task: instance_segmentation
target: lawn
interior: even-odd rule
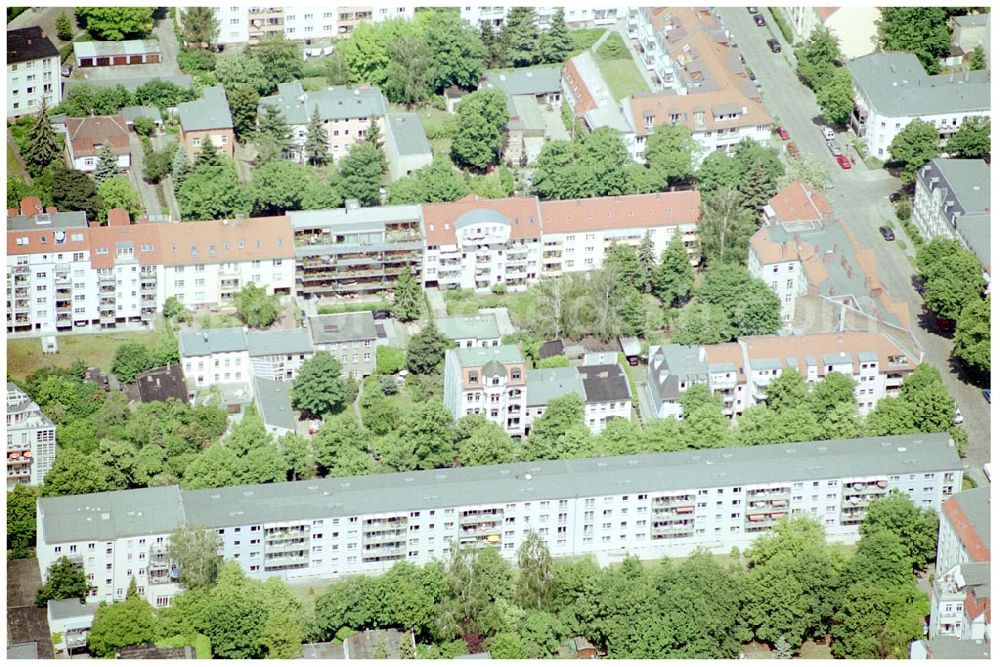
[[[606,31],[604,28],[585,28],[570,31],[570,35],[573,41],[573,49],[569,57],[573,57],[590,48]]]
[[[315,77],[306,77],[301,79],[301,82],[305,91],[321,91],[328,87],[327,79],[323,76],[317,76]]]
[[[639,92],[649,92],[649,88],[631,56],[627,45],[619,33],[612,33],[595,52],[595,58],[602,73],[607,81],[613,97],[616,101]]]
[[[507,307],[513,323],[518,327],[527,328],[534,310],[534,295],[533,291],[519,292],[510,292],[498,295],[493,293],[477,294],[470,290],[447,290],[443,292],[449,315],[476,315],[481,308]]]
[[[59,353],[43,355],[41,349],[41,342],[39,337],[8,339],[7,348],[8,374],[17,379],[23,379],[32,373],[44,367],[67,367],[77,360],[82,360],[89,366],[95,366],[109,372],[116,348],[122,343],[137,342],[151,348],[156,347],[160,340],[160,332],[156,331],[128,332],[58,336]]]
[[[17,177],[25,180],[27,179],[27,175],[17,159],[17,156],[12,146],[8,143],[7,151],[8,179]]]

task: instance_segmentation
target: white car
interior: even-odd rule
[[[960,425],[964,423],[964,418],[962,414],[958,408],[956,408],[954,423],[956,425]]]
[[[821,131],[824,137],[828,141],[832,141],[836,139],[836,135],[832,129],[827,126],[822,126]]]

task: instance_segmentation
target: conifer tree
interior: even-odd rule
[[[178,187],[184,182],[190,172],[192,167],[191,162],[186,152],[183,147],[179,147],[175,154],[171,171],[175,186]]]
[[[32,175],[38,175],[47,166],[59,158],[61,151],[60,143],[51,125],[45,100],[43,99],[41,106],[33,124],[27,134],[27,149],[24,159]]]
[[[222,157],[219,153],[217,148],[214,143],[210,138],[206,137],[201,146],[201,150],[195,161],[195,167],[212,166],[221,166],[222,162]]]
[[[566,25],[564,15],[564,9],[559,7],[554,14],[547,31],[541,35],[540,42],[541,60],[546,63],[555,63],[562,64],[569,56],[573,47],[573,42]]]
[[[96,184],[99,185],[108,179],[117,175],[118,170],[117,157],[111,147],[110,143],[105,142],[100,149],[98,162],[93,177]]]
[[[330,156],[326,130],[320,117],[319,112],[319,106],[315,107],[308,125],[305,149],[306,157],[310,165],[319,166],[327,164],[330,160]]]

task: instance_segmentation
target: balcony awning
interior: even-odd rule
[[[747,518],[751,521],[760,521],[765,519],[767,515],[763,514],[750,514]]]
[[[681,507],[677,507],[676,510],[677,513],[690,513],[694,511],[694,507],[692,506],[685,506]]]

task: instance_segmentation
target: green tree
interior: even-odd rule
[[[539,42],[540,60],[545,63],[562,65],[570,56],[573,50],[573,40],[566,26],[565,20],[564,9],[560,7],[555,12],[550,20],[548,29],[540,35]]]
[[[22,484],[17,484],[7,495],[6,513],[7,519],[7,547],[9,559],[32,558],[36,541],[36,503],[40,489]]]
[[[856,404],[840,404],[827,413],[820,423],[822,431],[821,439],[849,439],[863,436],[863,425]]]
[[[509,660],[518,659],[525,659],[528,657],[524,641],[520,637],[517,633],[511,632],[500,632],[492,637],[489,644],[489,651],[493,659],[505,659]]]
[[[427,375],[438,371],[443,363],[446,350],[450,347],[450,343],[431,320],[420,332],[410,340],[407,350],[406,366],[410,373],[421,375]]]
[[[23,157],[29,172],[34,176],[38,176],[44,168],[60,158],[62,151],[61,143],[52,127],[47,106],[44,98],[27,133],[25,145],[26,149],[22,151]]]
[[[463,130],[452,139],[451,156],[456,164],[478,170],[484,170],[488,165],[496,163],[504,136],[504,128],[509,118],[504,95],[500,90],[491,88],[477,91],[464,97],[458,105],[455,124]]]
[[[105,142],[101,147],[98,158],[98,162],[95,169],[93,177],[98,186],[108,179],[118,175],[118,159],[109,142]]]
[[[290,390],[291,401],[294,408],[315,416],[320,416],[338,413],[343,410],[347,401],[348,380],[342,376],[342,366],[329,352],[319,352],[303,364]]]
[[[384,632],[380,631],[376,635],[376,639],[373,650],[372,657],[374,659],[388,659],[390,656],[387,641]]]
[[[425,402],[417,405],[409,414],[399,433],[401,443],[405,444],[405,450],[415,463],[414,469],[432,469],[452,465],[457,454],[454,444],[454,427],[452,415],[442,403]]]
[[[290,210],[299,210],[303,208],[303,202],[307,190],[314,179],[310,169],[305,166],[282,160],[264,163],[252,172],[252,179],[247,192],[255,213],[262,215],[280,215]]]
[[[240,83],[226,89],[226,94],[233,121],[233,126],[236,134],[240,140],[245,142],[252,134],[256,128],[258,101],[259,103],[259,93],[254,85]]]
[[[984,70],[988,68],[988,59],[986,58],[984,49],[982,45],[977,45],[969,56],[967,63],[970,70],[975,71]]]
[[[397,373],[405,367],[406,355],[405,351],[399,348],[385,345],[381,345],[376,348],[376,373],[380,375],[392,375]]]
[[[340,49],[337,47],[324,64],[324,70],[327,83],[332,86],[345,85],[349,84],[353,78],[349,67],[346,62]]]
[[[740,166],[733,157],[725,153],[713,151],[706,156],[699,168],[697,174],[698,187],[704,198],[720,189],[726,187],[735,188],[740,181],[741,175]]]
[[[288,480],[295,481],[314,478],[316,470],[316,462],[312,448],[311,441],[296,433],[287,433],[278,442],[278,450],[284,459]]]
[[[951,44],[951,38],[946,9],[938,7],[884,7],[880,9],[881,19],[876,22],[878,32],[879,46],[886,51],[901,51],[914,53],[929,74],[935,74],[941,70],[938,59],[948,55]]]
[[[775,643],[774,650],[774,659],[790,659],[794,657],[793,650],[791,646],[782,634]]]
[[[307,128],[307,134],[304,148],[307,161],[314,166],[322,166],[328,163],[330,159],[329,149],[328,144],[327,133],[319,114],[319,106],[317,105],[314,109]]]
[[[540,36],[536,23],[536,10],[532,7],[514,7],[508,13],[505,25],[502,29],[500,38],[506,49],[506,59],[515,67],[529,66],[538,62],[540,57],[539,48]]]
[[[253,328],[265,328],[271,325],[280,314],[280,301],[278,296],[274,294],[268,295],[265,288],[250,282],[233,295],[233,302],[237,310],[238,317],[247,325]]]
[[[431,83],[432,69],[434,65],[432,57],[424,38],[418,35],[404,34],[390,44],[390,61],[386,73],[384,91],[389,101],[405,105],[408,108],[425,101],[432,93]]]
[[[62,556],[49,566],[44,583],[39,588],[36,595],[35,604],[40,607],[45,607],[50,600],[60,600],[76,598],[84,603],[89,589],[86,576],[81,567],[73,563],[66,556]]]
[[[235,217],[239,213],[249,213],[250,205],[245,188],[239,183],[235,167],[231,161],[226,160],[219,166],[197,165],[185,178],[176,193],[183,217],[188,220],[209,220]]]
[[[655,248],[651,234],[648,229],[637,249],[636,253],[639,260],[643,275],[643,282],[642,291],[649,292],[652,288],[652,282],[655,270],[657,266],[657,258],[655,254]]]
[[[833,68],[831,75],[816,92],[816,101],[827,121],[840,125],[846,125],[853,111],[853,78],[849,70],[844,67]]]
[[[401,414],[399,408],[387,398],[380,383],[370,380],[365,385],[360,404],[362,421],[365,427],[371,431],[374,435],[383,436],[398,429],[400,422]],[[391,387],[395,388],[395,383],[393,379]]]
[[[611,247],[607,250],[604,262],[605,267],[613,265],[618,277],[626,284],[637,289],[642,289],[644,276],[642,266],[639,261],[635,248],[631,245],[612,242]]]
[[[840,405],[856,406],[856,400],[855,391],[857,383],[850,376],[837,372],[831,372],[826,374],[824,378],[814,386],[809,396],[809,404],[819,420],[823,420]]]
[[[470,190],[469,184],[458,174],[448,159],[434,159],[431,164],[414,171],[411,175],[391,183],[388,188],[389,204],[403,204],[445,202],[455,201],[469,194]]]
[[[931,160],[939,156],[941,152],[937,128],[931,123],[919,119],[915,119],[909,122],[894,138],[888,148],[891,159],[902,167],[900,178],[905,183],[910,183],[914,181],[917,171]]]
[[[809,391],[804,376],[798,371],[794,369],[786,369],[769,383],[766,389],[768,407],[778,412],[804,405]]]
[[[515,592],[516,599],[521,606],[527,609],[541,609],[552,597],[556,584],[556,577],[553,567],[553,561],[547,544],[533,529],[523,540],[517,551],[517,561],[518,573]]]
[[[180,147],[175,153],[171,170],[171,174],[177,188],[183,184],[192,168],[191,161],[183,147]]]
[[[170,559],[179,569],[179,582],[187,589],[208,588],[214,585],[223,560],[217,553],[221,543],[215,531],[196,526],[185,526],[177,529],[169,538],[167,547]]]
[[[486,67],[491,68],[499,68],[508,66],[507,51],[505,42],[502,35],[498,33],[490,22],[481,22],[479,34],[479,38],[485,49],[486,53],[485,59]]]
[[[509,435],[498,424],[487,420],[480,415],[470,415],[459,420],[458,458],[463,466],[488,465],[513,462],[516,458],[516,449],[515,444]],[[469,421],[471,426],[464,423]]]
[[[682,345],[707,345],[728,342],[734,338],[733,330],[726,312],[721,306],[702,303],[696,301],[681,311],[674,325],[671,342]]]
[[[967,159],[988,159],[991,149],[990,143],[991,129],[991,123],[989,117],[983,116],[973,116],[965,118],[957,132],[948,139],[945,150],[949,157]]]
[[[246,471],[246,461],[242,459],[230,448],[221,442],[217,442],[198,454],[183,470],[183,486],[188,489],[216,488],[235,485],[243,483]]]
[[[423,293],[420,286],[407,266],[399,275],[393,289],[394,300],[393,311],[396,317],[405,322],[416,320],[423,314]]]
[[[656,127],[647,141],[644,155],[649,169],[655,173],[662,189],[669,185],[675,185],[690,181],[694,173],[694,164],[700,148],[692,137],[690,129],[684,125],[661,125]]]
[[[215,65],[214,71],[217,81],[224,86],[227,98],[230,98],[231,92],[237,88],[243,86],[252,88],[258,95],[265,94],[269,87],[268,80],[265,74],[265,64],[258,59],[248,54],[244,54],[236,57],[219,59]]]
[[[734,189],[726,187],[714,192],[702,201],[702,215],[699,222],[700,232],[699,236],[701,255],[710,265],[714,262],[744,262],[750,237],[757,231],[757,224],[755,214],[743,205],[741,194]]]
[[[156,612],[146,600],[135,595],[109,605],[103,601],[95,612],[92,626],[87,635],[88,648],[93,656],[102,658],[114,656],[116,651],[127,646],[150,644],[158,639]]]
[[[79,7],[75,9],[78,19],[83,19],[87,31],[96,39],[106,41],[119,41],[131,38],[142,38],[149,34],[154,27],[153,12],[153,7]]]
[[[96,461],[93,456],[71,448],[61,448],[58,453],[50,471],[46,474],[42,491],[42,496],[49,497],[85,494],[113,490],[110,479],[110,471]]]
[[[56,28],[57,36],[60,41],[67,42],[72,40],[73,36],[73,30],[71,21],[68,15],[64,12],[60,12],[56,20]]]
[[[821,27],[813,30],[808,40],[796,49],[796,59],[799,73],[812,90],[818,91],[826,84],[833,75],[836,67],[844,59],[839,44],[839,40],[829,28]]]
[[[583,433],[589,436],[589,432],[584,425],[584,408],[583,399],[574,392],[551,400],[542,416],[535,420],[532,431],[524,448],[524,456],[526,460],[554,460],[562,458],[570,458],[576,451],[589,449],[589,437],[584,438]]]
[[[938,529],[938,519],[936,513],[928,508],[918,509],[909,497],[901,493],[893,492],[887,496],[874,500],[868,505],[860,531],[862,538],[879,530],[887,530],[898,539],[911,560],[913,571],[923,571],[936,556]]]
[[[735,336],[760,335],[775,334],[781,326],[780,315],[780,300],[761,279],[752,277],[744,267],[737,264],[723,264],[711,265],[697,292],[699,299],[706,304],[721,306],[726,314]]]
[[[278,84],[296,80],[302,78],[303,62],[300,43],[286,38],[283,32],[275,35],[269,35],[247,49],[248,55],[261,63],[267,87],[260,90],[262,95],[269,95],[276,91]]]
[[[335,181],[335,185],[344,199],[356,199],[364,206],[376,205],[379,197],[380,183],[385,158],[383,153],[368,142],[359,142],[351,146],[348,153],[339,163]]]
[[[267,140],[276,152],[278,157],[292,149],[293,143],[290,126],[286,122],[284,117],[274,104],[264,104],[259,110],[257,121],[258,143]]]
[[[221,568],[217,584],[210,594],[208,612],[208,626],[205,633],[211,641],[213,655],[217,658],[232,659],[244,659],[262,657],[261,637],[263,627],[267,622],[269,611],[260,601],[259,587],[251,584],[237,562],[228,562]]]
[[[963,308],[957,322],[955,333],[955,341],[952,354],[956,358],[962,361],[977,371],[984,373],[989,373],[991,367],[990,326],[990,295],[984,299],[970,299]]]
[[[946,266],[942,264],[936,268],[925,284],[924,300],[926,307],[940,317],[953,321],[958,320],[966,305],[980,299],[984,284],[982,267],[978,259],[973,253],[964,250],[951,256]]]
[[[193,44],[211,44],[216,40],[219,30],[219,21],[217,17],[215,8],[209,7],[188,7],[180,11],[181,24],[183,25],[183,35],[184,41]]]
[[[370,434],[360,427],[353,415],[345,413],[326,420],[314,438],[313,444],[317,461],[328,476],[336,477],[340,476],[363,475],[373,471],[374,465],[365,448],[370,439]]]
[[[97,186],[97,193],[102,203],[101,213],[98,217],[103,223],[107,218],[107,214],[111,209],[119,208],[127,210],[134,221],[142,215],[143,209],[141,201],[138,194],[132,186],[127,176],[117,175],[106,180]]]
[[[154,365],[150,349],[145,345],[138,343],[125,343],[116,348],[111,370],[120,381],[127,384],[134,382],[137,375],[153,367]]]
[[[660,262],[652,271],[651,281],[653,294],[663,301],[666,306],[672,306],[685,301],[690,297],[694,282],[694,274],[687,251],[679,235],[675,235],[661,255]]]

